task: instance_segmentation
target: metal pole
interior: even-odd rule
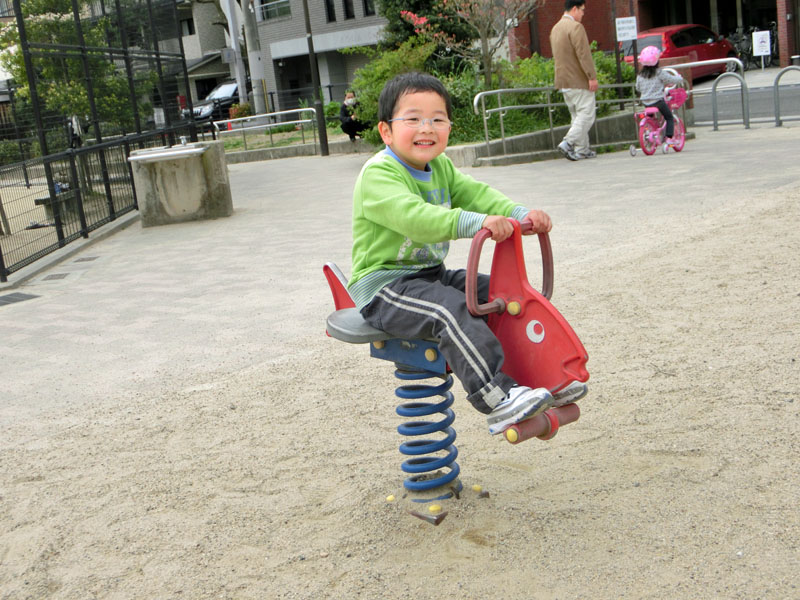
[[[133,72],[129,50],[127,31],[124,20],[124,13],[120,4],[120,0],[115,0],[115,6],[117,21],[117,26],[119,31],[121,44],[124,51],[124,60],[129,90],[129,96],[133,112],[136,133],[141,135],[142,131]]]
[[[92,118],[92,123],[97,144],[101,143],[102,139],[94,93],[94,87],[90,72],[85,40],[82,28],[77,0],[72,0],[72,7],[76,33],[81,49],[81,59],[86,85],[87,98]],[[103,181],[109,213],[109,217],[113,220],[116,218],[109,178],[108,168],[105,158],[105,149],[99,148],[97,152],[100,162]]]
[[[317,125],[319,130],[320,142],[320,154],[327,157],[329,153],[324,111],[322,102],[318,67],[314,50],[310,20],[307,0],[303,0],[303,5],[306,33],[314,92],[314,102],[316,113]]]
[[[178,40],[181,58],[181,66],[183,77],[183,81],[186,92],[186,105],[190,115],[193,115],[193,103],[191,97],[191,91],[186,62],[184,48],[180,26],[180,22],[177,10],[177,1],[173,0],[172,4],[174,21],[177,29],[176,36]],[[191,141],[197,142],[197,130],[194,119],[192,117],[189,121],[189,134]]]
[[[255,114],[262,114],[267,112],[263,82],[264,76],[260,40],[254,10],[253,0],[246,0],[242,4],[243,23],[248,56],[248,63],[251,81]]]
[[[231,41],[231,47],[234,52],[236,77],[239,102],[242,103],[247,101],[246,73],[242,56],[239,44],[239,32],[238,19],[236,13],[237,3],[233,0],[227,0],[229,32],[229,36]]]

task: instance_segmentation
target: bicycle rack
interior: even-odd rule
[[[712,108],[713,130],[716,131],[719,129],[718,124],[718,109],[716,93],[717,86],[721,80],[727,77],[732,77],[737,79],[741,85],[742,109],[745,129],[750,129],[750,123],[749,94],[749,89],[745,80],[739,73],[727,72],[718,76],[712,85]]]
[[[800,71],[800,66],[791,65],[782,69],[776,76],[773,86],[773,91],[775,111],[775,126],[778,127],[782,126],[783,119],[782,121],[780,114],[780,92],[779,87],[780,79],[789,71]],[[800,120],[800,117],[790,117],[785,120]]]

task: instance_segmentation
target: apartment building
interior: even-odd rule
[[[307,0],[314,48],[325,102],[342,100],[347,86],[351,83],[356,70],[369,61],[363,54],[342,54],[337,51],[343,48],[376,45],[386,20],[377,14],[376,0]],[[256,0],[255,8],[264,66],[264,77],[268,92],[268,104],[271,110],[283,110],[297,107],[300,99],[312,102],[313,90],[303,4],[303,0]]]
[[[227,46],[225,29],[222,24],[224,19],[213,2],[198,2],[191,0],[178,0],[177,11],[188,75],[191,99],[194,103],[202,99],[220,82],[236,79],[232,64],[224,62],[224,52]]]

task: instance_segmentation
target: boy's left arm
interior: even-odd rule
[[[514,218],[519,221],[526,220],[530,221],[533,227],[530,233],[544,233],[551,230],[551,222],[549,216],[541,210],[529,210],[522,205],[514,202],[498,190],[459,171],[447,160],[452,171],[450,188],[452,206],[479,213],[489,216],[498,216]]]

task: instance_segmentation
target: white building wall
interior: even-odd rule
[[[332,86],[334,100],[343,97],[344,87],[352,82],[352,75],[356,68],[368,62],[364,57],[340,55],[337,50],[345,47],[375,45],[386,20],[378,15],[365,16],[363,0],[353,0],[355,19],[344,19],[344,0],[334,0],[336,20],[328,24],[324,0],[309,0],[308,4],[313,43],[320,73],[320,83],[322,87]],[[269,92],[281,91],[278,81],[287,79],[285,73],[279,75],[277,65],[278,60],[308,55],[308,50],[302,0],[290,0],[291,15],[262,21],[259,7],[265,0],[261,0],[256,9],[266,82]],[[282,107],[275,106],[276,111]]]

